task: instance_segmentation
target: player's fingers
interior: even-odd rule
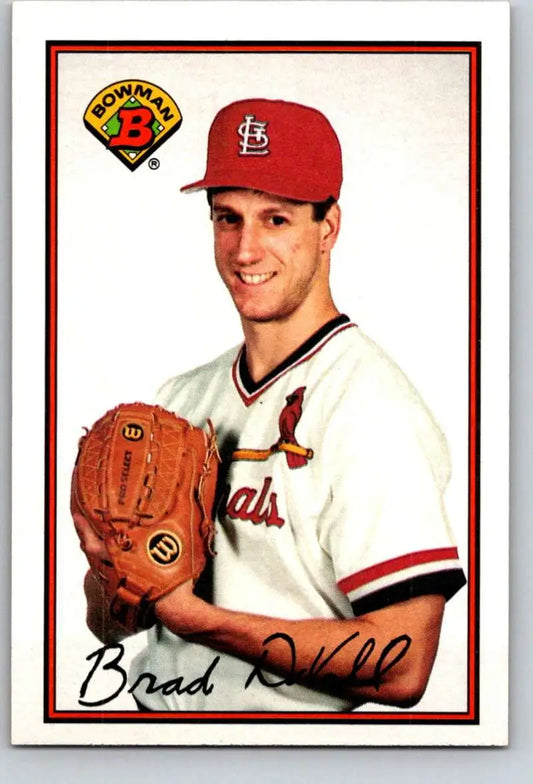
[[[80,547],[89,559],[96,558],[107,558],[107,551],[104,544],[94,531],[90,524],[81,514],[73,513],[73,517],[74,525],[80,541]]]

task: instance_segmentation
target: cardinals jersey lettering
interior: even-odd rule
[[[344,315],[325,325],[263,380],[254,384],[247,370],[245,348],[231,350],[212,362],[165,383],[157,402],[202,428],[210,418],[216,428],[222,461],[216,510],[215,556],[202,587],[210,601],[224,608],[288,619],[350,618],[414,596],[437,592],[449,599],[465,581],[444,509],[443,494],[450,475],[446,441],[420,397],[398,367]],[[154,673],[160,683],[182,676],[191,681],[209,670],[212,689],[199,689],[193,694],[135,693],[140,702],[155,710],[205,711],[350,711],[347,701],[296,685],[268,688],[256,678],[246,686],[253,666],[234,657],[182,640],[160,625],[149,632],[148,646],[134,661],[131,676],[133,683],[141,672]]]

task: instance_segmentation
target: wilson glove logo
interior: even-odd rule
[[[180,555],[181,549],[179,541],[175,535],[167,531],[159,531],[151,537],[148,543],[148,553],[151,559],[160,566],[167,566],[176,562]]]
[[[138,441],[142,439],[144,435],[143,429],[140,424],[134,423],[126,423],[123,427],[121,432],[124,438],[130,441]]]
[[[182,120],[182,115],[176,103],[163,89],[149,82],[138,80],[128,80],[113,83],[104,88],[91,100],[84,114],[84,123],[89,131],[132,171],[133,171],[180,127]]]

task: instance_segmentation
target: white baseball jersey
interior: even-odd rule
[[[210,418],[216,429],[223,462],[216,516],[216,535],[210,600],[220,607],[287,619],[348,618],[421,594],[439,592],[450,598],[465,582],[444,509],[443,494],[450,473],[445,440],[423,402],[399,368],[344,315],[326,324],[262,381],[254,384],[248,373],[244,348],[231,350],[209,364],[169,381],[161,390],[158,403],[203,427]],[[142,673],[150,673],[169,686],[150,694],[137,687],[136,698],[153,710],[208,711],[350,711],[350,703],[297,685],[269,687],[256,677],[247,685],[253,666],[239,659],[181,639],[159,625],[149,632],[148,647],[133,661],[130,684]]]

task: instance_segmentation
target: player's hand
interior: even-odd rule
[[[73,516],[74,525],[80,541],[80,547],[86,556],[92,571],[98,576],[102,576],[105,572],[105,568],[109,561],[109,555],[103,541],[97,535],[89,522],[80,513],[74,513]]]
[[[122,625],[116,623],[109,614],[109,608],[110,596],[106,589],[110,579],[106,573],[112,567],[107,550],[103,542],[94,531],[90,523],[80,513],[73,513],[74,525],[80,541],[80,547],[86,556],[90,567],[84,579],[84,589],[87,601],[87,626],[99,640],[105,644],[110,644],[118,642],[128,634]]]
[[[198,634],[203,630],[205,625],[202,621],[203,616],[210,605],[193,593],[193,583],[191,579],[174,589],[156,602],[155,607],[156,616],[171,632],[183,637],[190,637]]]

